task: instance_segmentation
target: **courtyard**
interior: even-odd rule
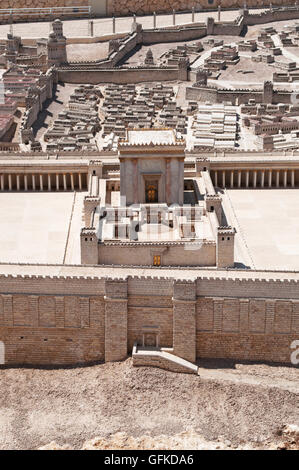
[[[241,251],[247,251],[252,261],[251,268],[259,269],[290,270],[297,270],[299,261],[299,189],[272,189],[274,190],[245,189],[241,190],[227,190],[226,195],[232,208],[233,215],[236,223],[237,237],[237,257],[236,261],[248,265],[244,259],[242,259]]]
[[[84,193],[75,193],[71,192],[61,193],[30,192],[26,193],[0,193],[0,202],[1,231],[0,236],[0,262],[45,263],[54,264],[68,262],[78,263],[80,259],[80,232],[81,214],[80,207]]]

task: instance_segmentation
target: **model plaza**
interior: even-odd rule
[[[293,7],[251,11],[245,6],[228,19],[227,12],[194,13],[180,26],[174,12],[172,24],[157,25],[157,15],[138,21],[138,17],[126,18],[127,31],[118,32],[113,19],[100,30],[100,19],[54,20],[47,23],[33,23],[32,35],[26,36],[23,23],[0,24],[0,63],[3,91],[0,108],[0,210],[2,227],[0,238],[0,340],[5,348],[4,363],[69,364],[96,361],[119,361],[132,354],[136,365],[150,365],[154,358],[142,348],[161,353],[161,367],[194,372],[194,362],[202,357],[232,358],[290,363],[289,345],[299,334],[299,296],[297,287],[299,264],[299,98],[297,85],[299,10]],[[174,357],[165,360],[163,347]],[[74,36],[76,23],[80,34]]]

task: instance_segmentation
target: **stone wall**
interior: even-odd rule
[[[141,343],[144,332],[150,328],[157,330],[160,347],[173,348],[175,355],[191,361],[201,357],[281,362],[290,363],[291,342],[299,338],[299,293],[297,281],[289,279],[285,281],[271,280],[271,273],[265,274],[263,280],[260,273],[249,272],[248,279],[239,279],[236,270],[231,271],[231,278],[225,276],[226,271],[215,271],[215,274],[206,276],[204,270],[197,274],[192,281],[179,280],[184,274],[177,270],[177,279],[164,277],[161,269],[159,277],[126,277],[122,279],[107,279],[99,277],[0,276],[0,340],[5,344],[5,364],[73,364],[97,361],[118,361],[130,354],[134,343]]]
[[[123,15],[127,15],[131,13],[141,14],[152,13],[153,11],[160,12],[170,12],[174,9],[177,11],[182,11],[191,10],[194,6],[197,10],[200,6],[203,9],[208,9],[217,8],[220,3],[220,0],[203,0],[199,1],[193,0],[177,0],[173,1],[169,0],[108,0],[108,14]],[[274,0],[270,1],[254,0],[248,0],[246,3],[248,7],[256,6],[260,6],[262,7],[271,3],[278,6],[287,5],[295,3],[295,0]],[[221,0],[221,6],[224,8],[234,8],[243,7],[244,3],[244,0]]]
[[[46,0],[14,0],[13,2],[10,0],[1,0],[1,9],[14,8],[14,9],[23,8],[44,8],[59,7],[84,6],[89,6],[89,0],[50,0],[52,1]]]

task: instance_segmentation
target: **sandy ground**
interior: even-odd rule
[[[89,44],[71,44],[67,45],[67,59],[69,62],[84,61],[96,61],[104,59],[108,56],[109,44],[108,42],[101,42],[103,43]]]
[[[30,449],[39,447],[54,441],[59,445],[67,444],[74,448],[81,448],[84,442],[95,437],[108,438],[112,434],[123,432],[134,438],[145,436],[174,436],[183,432],[197,433],[205,441],[228,441],[233,446],[250,445],[267,447],[278,438],[276,433],[285,424],[298,424],[298,393],[299,369],[295,368],[261,365],[245,365],[224,361],[200,361],[200,376],[179,374],[152,368],[133,368],[129,359],[121,363],[110,363],[78,368],[45,370],[41,369],[20,369],[14,368],[0,369],[0,449]],[[289,390],[281,386],[283,380],[289,384]]]

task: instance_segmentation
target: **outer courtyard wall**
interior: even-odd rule
[[[85,71],[83,67],[78,70],[59,69],[58,76],[59,81],[76,84],[82,84],[87,83],[96,85],[102,83],[114,83],[118,84],[137,83],[150,81],[170,81],[178,79],[179,70],[177,67],[153,68],[110,69],[106,70],[98,69]]]
[[[98,245],[98,259],[100,264],[109,265],[126,264],[129,258],[131,263],[136,266],[152,265],[154,253],[161,255],[161,265],[166,266],[215,266],[216,262],[216,244],[212,242],[207,244],[200,245],[197,249],[185,249],[184,245],[164,243],[160,245],[153,242],[150,246],[146,245],[142,246],[135,245],[131,247],[124,243],[119,245],[101,244]]]
[[[179,280],[180,271],[176,270],[177,277],[172,279],[164,278],[162,269],[160,277],[127,277],[121,279],[26,276],[1,276],[0,281],[0,339],[5,345],[5,364],[72,364],[108,360],[121,360],[131,351],[135,341],[141,343],[145,328],[156,328],[161,346],[174,348],[174,353],[186,359],[193,360],[197,357],[218,357],[247,360],[271,361],[290,363],[290,346],[293,340],[298,339],[299,329],[299,291],[297,282],[290,280],[282,282],[269,279],[255,280],[223,279],[216,269],[213,278],[207,278],[201,270],[200,277],[191,282]]]

